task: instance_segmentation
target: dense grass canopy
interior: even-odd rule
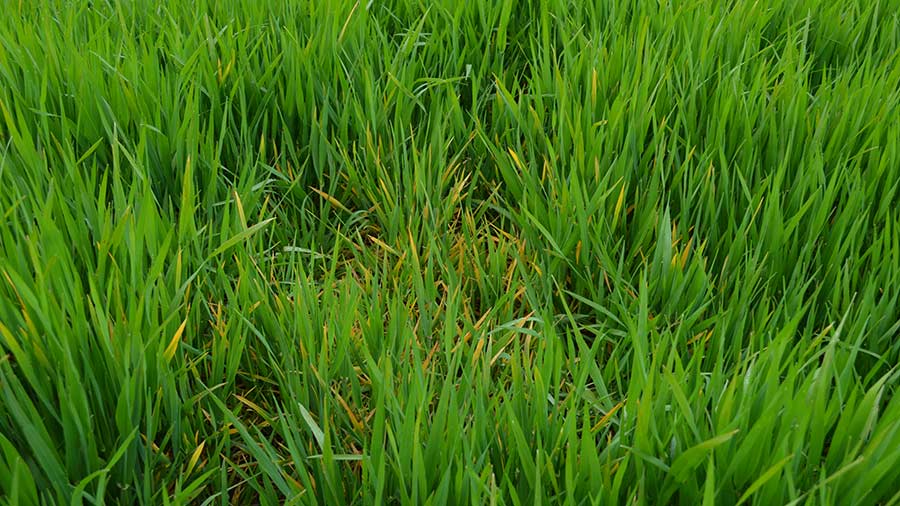
[[[6,0],[0,27],[0,504],[705,504],[897,504],[900,500],[900,182],[900,1],[896,0],[297,1],[213,0],[191,2]]]

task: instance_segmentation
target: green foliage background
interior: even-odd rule
[[[900,400],[895,399],[900,355],[900,3],[894,0],[700,1],[290,1],[5,1],[0,29],[0,503],[139,504],[896,504],[900,499]]]

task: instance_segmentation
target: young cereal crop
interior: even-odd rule
[[[431,0],[197,0],[4,0],[0,17],[0,504],[654,505],[900,505],[900,182],[900,0]]]

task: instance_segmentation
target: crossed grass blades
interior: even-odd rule
[[[894,0],[494,2],[483,1],[93,2],[7,0],[0,26],[0,503],[13,504],[897,504],[900,494],[900,402],[897,398],[900,322],[900,2]]]

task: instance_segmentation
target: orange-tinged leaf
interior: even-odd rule
[[[624,406],[625,401],[623,400],[618,403],[611,409],[592,427],[591,432],[595,432],[606,424],[612,416],[614,414],[620,409]]]
[[[472,359],[472,363],[475,364],[480,356],[484,347],[485,343],[485,342],[484,338],[481,338],[478,342],[474,351]]]

